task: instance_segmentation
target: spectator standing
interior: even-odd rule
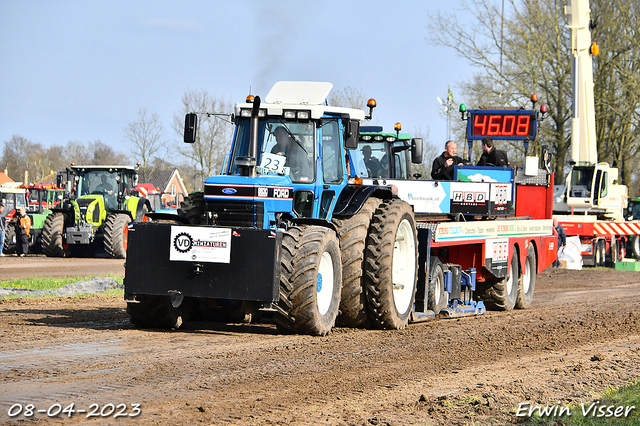
[[[26,213],[26,209],[24,207],[17,210],[14,219],[14,223],[16,238],[16,251],[17,255],[23,257],[28,254],[28,240],[30,235],[31,221],[29,217]]]
[[[553,225],[558,235],[558,256],[566,245],[566,234],[563,227],[559,223],[558,219],[554,217],[553,221]],[[553,262],[553,267],[559,267],[561,262],[557,259]]]
[[[4,246],[4,242],[6,234],[7,227],[6,223],[6,219],[4,213],[3,214],[4,209],[4,205],[0,202],[0,256],[4,256],[3,250]]]

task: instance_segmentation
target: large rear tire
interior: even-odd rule
[[[169,296],[144,296],[137,302],[131,302],[127,303],[127,312],[130,316],[130,321],[136,326],[140,328],[151,328],[178,329],[187,319],[188,310],[194,307],[186,299],[181,306],[177,308],[173,307]]]
[[[178,213],[186,217],[192,225],[197,225],[206,224],[206,221],[204,205],[204,192],[200,191],[193,192],[182,201],[178,210]]]
[[[537,274],[537,263],[534,245],[530,243],[528,248],[527,255],[518,284],[518,293],[515,307],[519,309],[526,309],[530,307],[533,299]]]
[[[483,283],[478,283],[477,289],[481,290],[477,293],[488,309],[502,311],[509,311],[514,308],[517,300],[518,290],[519,270],[518,254],[514,247],[512,255],[510,266],[507,277],[499,280],[488,280]]]
[[[381,204],[374,214],[371,222],[365,256],[365,281],[369,315],[373,326],[382,329],[401,329],[406,327],[414,304],[417,279],[417,234],[414,215],[409,204],[399,199],[395,199]]]
[[[369,325],[369,318],[367,310],[367,302],[363,280],[364,260],[367,234],[372,215],[380,204],[382,200],[375,198],[369,198],[357,214],[347,219],[334,219],[333,222],[336,226],[339,239],[342,259],[342,288],[339,313],[335,323],[342,326],[364,328]]]
[[[69,257],[69,250],[65,248],[64,239],[64,214],[57,212],[49,214],[45,220],[42,233],[42,250],[45,255],[49,257]]]
[[[277,320],[280,326],[296,333],[324,336],[330,332],[335,323],[340,302],[342,276],[341,259],[338,238],[332,230],[317,226],[293,226],[284,233],[282,244],[280,295],[278,306],[280,310]]]
[[[111,258],[122,259],[126,258],[126,253],[128,242],[128,225],[131,221],[131,218],[125,214],[112,214],[107,217],[104,227],[104,247],[106,255]]]

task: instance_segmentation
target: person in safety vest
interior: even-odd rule
[[[28,253],[28,248],[29,242],[28,242],[30,235],[31,221],[29,217],[26,213],[25,208],[20,208],[16,213],[14,219],[14,223],[16,239],[16,253],[20,256],[26,256]]]

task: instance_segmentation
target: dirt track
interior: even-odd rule
[[[402,331],[336,329],[327,337],[281,335],[270,325],[227,325],[199,322],[174,332],[133,330],[125,311],[125,302],[118,297],[74,299],[0,300],[0,375],[0,422],[9,421],[8,410],[14,404],[34,404],[38,410],[75,403],[75,409],[89,409],[91,404],[126,404],[126,413],[133,413],[132,403],[141,403],[141,415],[127,420],[148,424],[355,424],[503,424],[524,420],[514,415],[519,402],[546,405],[590,401],[608,386],[619,386],[640,376],[640,275],[634,272],[553,270],[538,277],[533,308],[457,320],[438,320],[411,326]],[[87,422],[86,413],[75,413],[72,417],[47,418],[46,413],[36,413],[34,417],[50,423],[75,424]],[[126,419],[103,416],[102,422],[116,424]]]

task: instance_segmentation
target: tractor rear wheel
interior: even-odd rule
[[[169,296],[144,296],[137,302],[127,302],[127,312],[130,316],[130,321],[136,326],[142,328],[151,328],[178,329],[186,319],[186,314],[191,305],[186,306],[184,302],[181,306],[177,308],[173,307]]]
[[[182,201],[178,210],[178,213],[186,217],[192,225],[197,225],[206,224],[206,220],[204,206],[204,192],[200,191],[193,192]]]
[[[126,256],[126,252],[128,241],[128,225],[131,221],[130,217],[125,214],[112,214],[107,217],[104,227],[104,249],[108,257],[113,258],[124,259]]]
[[[340,304],[340,312],[336,320],[337,324],[342,326],[362,328],[369,326],[369,319],[367,311],[367,301],[363,283],[364,255],[368,230],[372,215],[380,204],[382,200],[375,198],[369,198],[357,214],[347,219],[334,219],[333,222],[336,226],[339,239],[342,259],[342,290]]]
[[[524,309],[529,308],[532,302],[534,293],[537,274],[537,268],[536,255],[534,245],[530,243],[528,248],[527,255],[518,284],[518,292],[515,307],[519,309]]]
[[[488,309],[494,310],[509,311],[515,307],[518,294],[519,266],[517,250],[514,249],[512,255],[511,262],[507,277],[497,280],[487,280],[483,283],[478,283],[477,287],[479,291],[476,293],[484,303]]]
[[[295,333],[317,335],[323,336],[329,333],[334,325],[339,310],[342,276],[341,259],[338,238],[332,230],[318,226],[293,226],[284,233],[282,244],[281,272],[280,287],[279,314],[276,319],[280,326]]]
[[[383,329],[401,329],[406,327],[414,304],[417,279],[417,254],[418,246],[414,214],[409,204],[399,199],[383,202],[376,210],[371,221],[365,256],[365,286],[368,305],[368,310],[373,327]]]
[[[47,216],[43,226],[42,237],[42,250],[45,255],[49,257],[67,257],[69,254],[69,250],[65,248],[64,239],[64,217],[63,213],[55,212],[57,213],[52,213]]]

